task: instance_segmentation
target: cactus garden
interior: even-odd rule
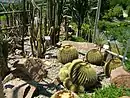
[[[0,0],[0,98],[130,98],[130,30],[130,0]]]

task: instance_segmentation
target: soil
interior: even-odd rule
[[[55,47],[51,49],[46,52],[45,58],[41,59],[43,62],[45,67],[48,72],[47,77],[42,80],[44,81],[39,82],[38,87],[39,85],[38,89],[36,89],[34,93],[35,93],[35,97],[33,98],[50,98],[51,95],[55,93],[55,92],[64,88],[60,83],[57,77],[58,77],[58,75],[60,68],[64,65],[60,63],[59,63],[56,58],[56,55],[58,48]],[[63,41],[62,44],[69,44],[74,45],[77,49],[79,51],[83,53],[87,53],[88,50],[92,48],[98,48],[95,44],[84,42],[77,42],[67,41]],[[110,79],[104,77],[103,68],[102,66],[94,66],[94,68],[95,68],[98,75],[99,75],[99,79],[100,83],[104,86],[104,85],[106,86],[110,84]],[[21,52],[20,50],[16,50],[16,53],[14,54],[10,54],[9,57],[9,64],[8,64],[11,69],[15,69],[13,67],[17,61],[23,58],[24,57],[20,56]],[[25,51],[29,58],[31,55],[30,46],[29,42],[25,42]],[[84,57],[84,55],[79,54],[79,58],[83,59]]]

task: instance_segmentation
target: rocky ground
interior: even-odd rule
[[[58,79],[57,81],[58,73],[60,69],[63,65],[64,64],[59,63],[56,58],[56,55],[58,48],[53,47],[53,48],[46,52],[45,58],[43,59],[41,59],[46,67],[46,68],[48,72],[47,78],[44,78],[43,81],[39,82],[39,89],[35,90],[35,93],[38,92],[40,93],[40,95],[36,94],[35,95],[36,98],[50,98],[51,95],[55,92],[60,89],[63,89],[63,86],[59,84]],[[77,42],[65,41],[61,43],[64,44],[71,44],[75,46],[79,52],[83,53],[85,54],[89,49],[94,48],[98,48],[95,44],[83,42]],[[95,70],[96,68],[97,73],[100,77],[99,78],[101,84],[106,86],[106,85],[110,84],[110,80],[109,78],[105,78],[104,75],[103,71],[103,67],[99,66],[94,66]],[[16,53],[14,54],[9,55],[9,67],[13,69],[13,67],[12,66],[19,60],[23,58],[24,57],[20,56],[21,51],[20,50],[16,50]],[[29,42],[25,42],[25,52],[27,53],[28,57],[31,56],[30,46]],[[79,53],[79,58],[83,59],[84,57],[84,55],[80,54]],[[21,98],[23,97],[19,97],[17,98]],[[5,84],[4,86],[6,86]]]

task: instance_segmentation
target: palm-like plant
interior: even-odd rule
[[[66,3],[65,11],[66,11],[68,15],[68,12],[71,16],[72,14],[73,19],[76,23],[78,26],[78,34],[76,35],[80,35],[81,29],[81,27],[84,21],[85,16],[86,18],[88,7],[88,0],[68,0]]]

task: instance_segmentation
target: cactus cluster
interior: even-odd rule
[[[103,61],[103,55],[100,50],[96,49],[92,49],[88,51],[86,55],[86,61],[92,64],[97,65],[101,65],[101,64]]]
[[[75,59],[77,60],[73,60],[72,63],[70,63],[64,64],[66,65],[62,68],[61,69],[59,73],[60,80],[62,81],[64,86],[69,90],[76,92],[84,92],[84,89],[92,86],[97,82],[97,75],[95,70],[91,67],[93,65],[89,63],[85,63],[83,60],[79,59]]]
[[[116,57],[117,58],[113,58],[109,60],[109,61],[105,63],[104,70],[105,75],[109,77],[111,73],[112,70],[117,68],[118,67],[122,66],[121,65],[121,60],[120,59]]]
[[[60,62],[64,64],[69,62],[73,61],[73,60],[78,58],[78,52],[74,46],[70,45],[64,45],[58,50],[57,55],[57,57],[59,61]]]

